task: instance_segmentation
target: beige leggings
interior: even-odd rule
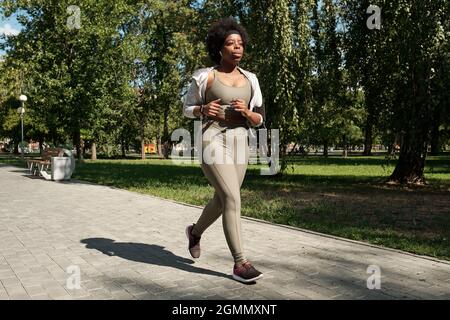
[[[193,234],[199,236],[222,215],[222,220],[223,228],[227,243],[236,264],[244,263],[246,260],[243,254],[241,226],[241,204],[240,189],[246,173],[249,156],[247,128],[241,126],[227,125],[222,122],[210,120],[203,124],[202,146],[203,150],[201,167],[206,177],[215,190],[214,196],[208,203],[204,209],[193,230]]]

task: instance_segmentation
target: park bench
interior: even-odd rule
[[[52,157],[63,157],[66,151],[62,148],[47,148],[43,150],[40,158],[28,159],[27,164],[28,168],[33,175],[37,175],[42,176],[46,179],[48,177],[47,170],[51,169],[52,161]]]

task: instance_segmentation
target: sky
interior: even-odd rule
[[[7,36],[12,35],[16,35],[20,32],[21,28],[21,25],[17,22],[16,17],[16,15],[6,18],[0,13],[0,35],[5,35]],[[0,50],[0,56],[2,56],[6,53],[4,51]]]

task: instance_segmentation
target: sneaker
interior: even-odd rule
[[[244,283],[248,283],[253,282],[259,279],[263,278],[263,274],[257,270],[252,266],[250,262],[246,262],[240,267],[234,266],[233,271],[233,279]]]
[[[186,235],[189,241],[189,243],[188,248],[190,253],[193,258],[199,258],[200,256],[200,241],[201,237],[197,237],[193,235],[192,234],[192,230],[195,224],[191,225],[186,227]]]

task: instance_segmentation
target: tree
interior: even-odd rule
[[[134,13],[136,5],[130,5],[126,0],[113,2],[88,0],[81,3],[78,9],[73,7],[71,1],[16,0],[7,0],[0,3],[7,16],[20,11],[19,21],[23,24],[23,31],[16,37],[8,38],[4,46],[8,48],[8,61],[26,66],[28,71],[26,76],[30,83],[28,95],[30,96],[29,106],[35,113],[34,123],[44,124],[48,131],[34,132],[40,140],[48,139],[56,143],[64,143],[68,137],[72,139],[77,151],[78,158],[82,159],[82,150],[81,131],[87,133],[94,141],[99,138],[97,134],[99,127],[104,127],[104,118],[113,113],[117,113],[111,109],[118,106],[105,103],[112,101],[111,92],[129,82],[131,77],[129,69],[134,62],[134,53],[124,35],[120,33],[120,28]],[[71,20],[74,14],[79,14],[80,25]],[[126,99],[127,94],[121,94],[122,99]]]
[[[444,84],[449,82],[445,71],[448,64],[448,23],[446,15],[449,5],[444,1],[404,1],[398,2],[381,0],[374,3],[382,8],[382,19],[381,30],[368,30],[365,23],[368,16],[363,16],[369,1],[348,0],[341,2],[346,13],[344,19],[348,25],[347,42],[347,57],[348,67],[355,79],[362,87],[365,93],[368,116],[366,127],[366,145],[370,144],[371,128],[376,124],[382,132],[391,132],[392,137],[399,136],[401,148],[399,160],[395,169],[389,180],[395,183],[425,183],[423,171],[428,148],[434,127],[434,141],[439,133],[436,129],[447,121],[440,118],[445,108],[448,94]]]
[[[142,142],[145,138],[143,134],[149,124],[156,128],[155,132],[157,136],[160,153],[163,157],[168,158],[171,151],[172,143],[170,136],[171,131],[186,121],[180,116],[182,91],[187,82],[189,76],[198,60],[194,59],[195,52],[199,52],[202,44],[196,43],[198,28],[198,16],[192,6],[193,1],[183,0],[174,2],[158,1],[148,1],[144,8],[143,33],[143,44],[145,57],[141,62],[139,73],[140,84],[142,91],[141,110],[142,114],[140,127]]]
[[[6,61],[2,60],[0,63],[0,75],[1,73],[0,82],[0,138],[4,138],[8,137],[12,139],[14,146],[14,151],[18,153],[18,145],[21,138],[20,125],[20,117],[16,110],[20,105],[18,98],[22,92],[23,84],[23,78],[19,69],[9,68]],[[28,108],[24,118],[24,126],[28,129],[29,124],[28,117],[29,112]]]
[[[293,12],[293,22],[295,27],[293,28],[294,40],[294,61],[293,72],[296,79],[293,90],[295,105],[299,119],[297,134],[294,141],[303,146],[311,144],[310,134],[308,133],[309,121],[314,118],[313,111],[314,96],[313,89],[314,77],[313,73],[314,67],[314,54],[311,44],[313,40],[311,26],[310,22],[313,9],[315,4],[313,0],[296,0],[292,2]]]
[[[288,164],[287,153],[288,144],[294,140],[297,133],[299,119],[294,99],[294,88],[296,79],[294,75],[292,62],[294,58],[292,20],[289,0],[278,0],[265,3],[251,0],[247,2],[249,14],[244,19],[247,23],[248,29],[251,34],[252,44],[251,48],[248,52],[248,63],[254,65],[253,69],[257,73],[263,94],[268,129],[279,129],[281,164],[280,162],[281,175],[286,169]]]
[[[397,27],[395,35],[397,39],[402,45],[397,47],[399,60],[402,67],[399,71],[401,75],[397,87],[400,91],[396,92],[399,103],[392,107],[397,120],[399,121],[403,136],[398,164],[390,178],[390,182],[411,183],[425,183],[424,169],[433,121],[433,117],[438,109],[444,106],[445,97],[448,93],[438,90],[443,88],[442,76],[443,68],[442,58],[448,39],[445,35],[449,33],[447,13],[448,5],[445,1],[433,0],[412,1],[397,9],[399,13]]]
[[[337,31],[337,14],[335,4],[330,0],[322,2],[315,0],[312,21],[313,22],[312,33],[314,41],[314,69],[315,77],[313,87],[314,100],[313,109],[310,120],[309,129],[314,135],[316,144],[322,144],[324,148],[324,156],[328,156],[328,147],[332,144],[337,142],[335,138],[343,136],[342,131],[342,126],[347,120],[339,118],[346,114],[345,110],[348,106],[345,96],[345,90],[341,65],[341,49],[340,38]]]
[[[368,0],[361,1],[340,1],[340,7],[346,31],[344,35],[346,67],[349,72],[350,82],[354,88],[361,88],[365,98],[365,103],[367,114],[366,120],[364,126],[365,141],[364,142],[364,155],[370,156],[372,151],[373,138],[375,129],[379,124],[380,114],[382,106],[383,84],[383,72],[387,72],[383,68],[384,64],[380,55],[383,38],[381,32],[376,29],[369,29],[367,26],[367,20],[369,17],[366,11],[372,3]]]

